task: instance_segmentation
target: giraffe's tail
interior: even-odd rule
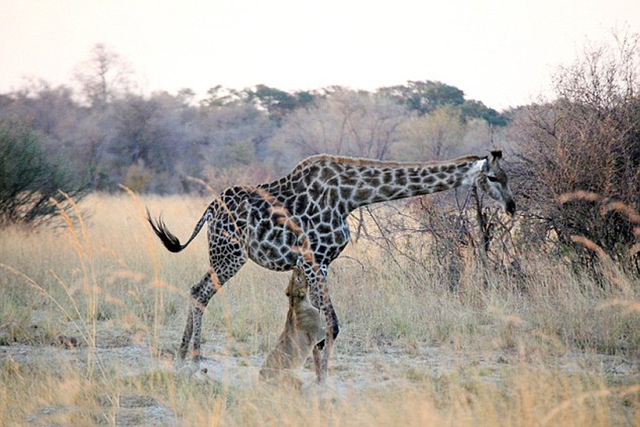
[[[168,250],[175,253],[179,252],[186,248],[197,235],[204,225],[210,213],[211,212],[208,207],[198,222],[190,238],[183,244],[181,244],[178,238],[170,232],[160,216],[156,221],[152,217],[147,209],[147,219],[155,234],[159,237],[161,241]]]

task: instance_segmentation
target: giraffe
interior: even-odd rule
[[[274,271],[288,271],[295,267],[302,271],[307,281],[312,304],[323,313],[326,323],[326,336],[313,351],[318,383],[322,383],[326,378],[333,343],[339,332],[338,319],[332,304],[327,285],[328,267],[343,251],[350,239],[347,217],[353,210],[366,205],[444,191],[464,185],[476,185],[500,204],[504,211],[513,216],[516,207],[507,177],[501,166],[502,151],[492,151],[488,157],[469,156],[447,161],[424,163],[402,163],[323,155],[312,156],[303,160],[287,175],[277,180],[255,186],[238,186],[227,188],[208,205],[188,240],[183,245],[167,228],[161,217],[154,221],[147,211],[147,219],[155,233],[170,252],[178,252],[187,247],[207,222],[210,269],[190,290],[191,302],[178,356],[183,362],[193,337],[193,359],[197,364],[201,359],[201,327],[203,311],[215,293],[250,259],[261,266]]]

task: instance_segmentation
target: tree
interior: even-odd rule
[[[103,43],[98,43],[92,48],[90,58],[79,66],[75,74],[76,80],[79,82],[84,100],[93,108],[103,108],[117,96],[130,92],[133,86],[132,73],[130,66],[120,55],[110,50]]]
[[[401,104],[406,106],[409,111],[415,111],[420,117],[431,113],[442,107],[460,107],[461,117],[464,121],[476,118],[481,118],[491,125],[500,126],[505,126],[507,122],[506,118],[495,110],[484,105],[481,101],[473,100],[465,100],[463,91],[455,87],[440,82],[428,81],[410,81],[405,85],[401,85],[381,88],[377,91],[394,99]]]
[[[63,191],[77,201],[85,194],[84,189],[72,180],[67,172],[61,164],[54,162],[46,155],[39,142],[40,137],[38,133],[17,122],[0,121],[0,181],[0,226],[5,226],[12,223],[20,223],[37,224],[46,222],[59,213],[54,200],[63,206],[67,204],[65,197],[59,191]]]
[[[193,133],[188,130],[190,122],[195,119],[195,115],[188,114],[192,107],[185,105],[183,97],[171,95],[165,92],[160,92],[148,97],[130,94],[122,99],[112,103],[109,110],[109,115],[114,131],[109,149],[111,156],[110,160],[112,171],[117,172],[117,182],[121,182],[131,172],[127,169],[132,168],[136,171],[144,170],[145,174],[155,175],[156,179],[148,181],[151,185],[143,190],[160,192],[175,191],[177,182],[175,175],[176,169],[188,161],[184,157],[195,154],[189,151]]]
[[[226,88],[220,85],[216,85],[208,90],[207,93],[208,97],[201,101],[201,106],[210,108],[219,107],[234,106],[239,105],[245,102],[247,97],[247,93],[238,91],[234,89]]]
[[[638,252],[629,252],[636,242],[636,225],[622,206],[638,211],[640,207],[640,107],[639,88],[640,55],[638,35],[623,35],[609,45],[587,46],[582,56],[569,66],[560,68],[555,77],[556,100],[534,105],[519,113],[512,136],[520,142],[520,160],[514,174],[517,180],[513,187],[520,189],[523,209],[530,214],[538,233],[529,233],[529,241],[555,236],[559,249],[572,248],[578,256],[577,262],[594,267],[598,252],[592,249],[599,246],[610,257],[623,261],[638,262]],[[585,250],[583,237],[595,245]]]
[[[212,186],[219,189],[238,182],[252,184],[269,177],[270,167],[269,162],[265,160],[268,156],[268,142],[272,136],[276,125],[274,121],[269,119],[268,113],[249,102],[240,101],[222,106],[211,105],[201,106],[190,127],[191,131],[190,139],[193,146],[193,160],[185,169],[186,175],[207,179]],[[261,163],[257,168],[255,163]]]
[[[387,97],[369,93],[334,88],[333,92],[317,102],[314,106],[307,109],[298,109],[286,119],[274,137],[272,147],[288,157],[287,167],[301,158],[312,154],[325,153],[381,159],[387,158],[392,147],[399,140],[399,127],[405,116],[405,109]]]
[[[466,100],[461,106],[462,117],[466,120],[477,118],[485,120],[489,124],[493,126],[506,126],[508,122],[506,117],[495,110],[486,106],[481,101],[471,100]]]
[[[101,160],[105,139],[103,135],[109,131],[108,126],[98,132],[99,128],[96,124],[96,112],[83,107],[75,101],[73,91],[70,87],[62,86],[53,87],[47,82],[38,80],[7,96],[4,104],[0,109],[0,119],[17,121],[29,128],[39,133],[39,144],[48,156],[62,158],[74,158],[74,168],[68,171],[73,175],[75,180],[93,182],[93,171]]]
[[[403,85],[381,88],[379,92],[394,99],[401,104],[406,106],[409,111],[414,111],[421,115],[427,114],[442,106],[449,105],[456,106],[464,103],[464,92],[456,87],[439,82],[426,80],[427,81],[408,81],[407,85]]]
[[[275,88],[260,84],[253,90],[249,89],[245,91],[249,100],[253,100],[261,107],[267,110],[271,118],[278,124],[289,114],[299,107],[303,107],[311,104],[315,98],[313,94],[305,91],[297,92],[292,94]]]
[[[402,125],[402,144],[398,146],[398,157],[404,160],[424,161],[443,160],[451,157],[455,154],[461,154],[461,147],[463,138],[466,132],[466,127],[462,119],[460,109],[449,105],[439,107],[430,113],[422,116],[413,116]]]

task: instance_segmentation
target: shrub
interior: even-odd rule
[[[520,145],[520,160],[514,174],[515,181],[513,188],[520,192],[519,204],[530,217],[532,228],[526,237],[529,243],[552,240],[560,254],[571,248],[576,262],[593,267],[597,258],[595,252],[576,242],[576,236],[587,238],[601,248],[611,257],[619,261],[628,258],[629,250],[636,242],[636,225],[624,212],[604,207],[620,202],[636,212],[640,207],[640,117],[638,36],[617,37],[615,46],[588,47],[580,60],[559,70],[555,82],[556,100],[531,107],[521,112],[516,128]],[[577,192],[588,197],[565,197]]]
[[[57,215],[59,211],[54,201],[64,206],[67,202],[61,191],[76,199],[80,198],[86,193],[79,185],[75,184],[65,169],[59,164],[48,158],[40,143],[40,137],[38,133],[19,123],[10,121],[1,121],[0,129],[0,228],[12,223],[40,224],[47,222]]]

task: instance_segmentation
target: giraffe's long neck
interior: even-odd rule
[[[345,203],[349,212],[361,206],[379,202],[395,200],[410,197],[439,192],[455,188],[465,184],[471,184],[482,168],[486,159],[475,157],[467,157],[446,162],[422,164],[411,164],[380,162],[362,161],[355,160],[347,161],[343,159],[330,161],[325,165],[329,170],[335,171],[335,175],[326,172],[323,181],[333,189],[337,190],[341,202]],[[330,179],[325,178],[332,175]]]

